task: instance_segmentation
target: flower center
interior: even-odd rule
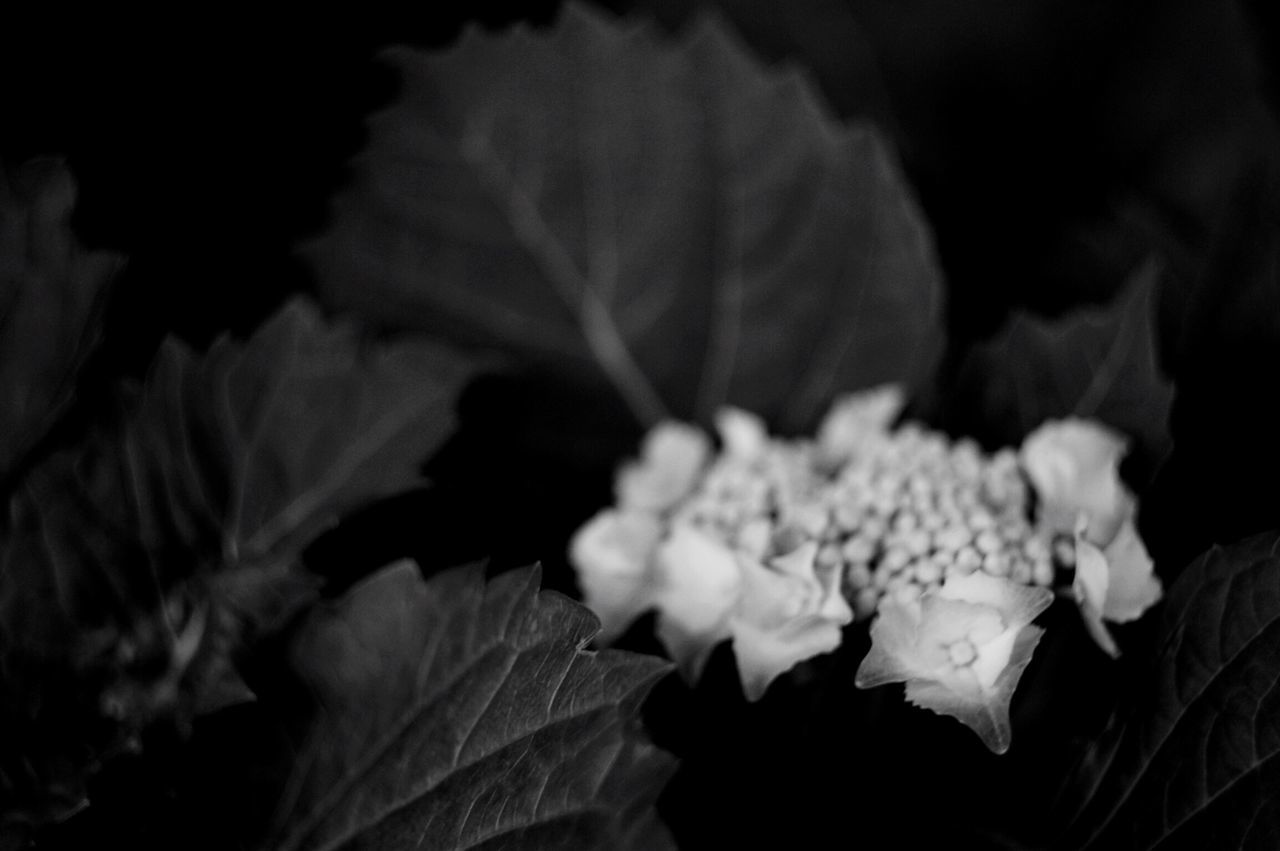
[[[964,667],[973,663],[977,657],[976,649],[973,643],[967,639],[961,639],[947,646],[950,662],[957,667]]]

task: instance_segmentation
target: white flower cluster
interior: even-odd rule
[[[858,617],[870,617],[885,593],[906,601],[938,587],[946,577],[981,571],[1025,584],[1051,585],[1054,575],[1052,553],[1044,538],[1033,533],[1029,510],[1029,493],[1012,450],[985,456],[972,440],[950,441],[911,423],[891,432],[883,421],[868,416],[868,406],[881,414],[897,413],[881,399],[855,397],[833,412],[816,443],[770,441],[749,457],[727,453],[716,461],[680,514],[756,558],[787,553],[806,540],[817,543],[817,565],[840,572],[843,588]],[[866,426],[860,433],[839,422],[850,419]],[[856,440],[832,439],[835,434]]]
[[[689,679],[696,679],[714,644],[730,639],[747,696],[757,700],[773,679],[799,662],[837,647],[847,623],[876,616],[873,650],[858,673],[859,685],[906,681],[911,701],[962,719],[998,751],[1008,746],[1007,701],[1039,637],[1030,621],[1049,604],[1057,576],[1070,576],[1087,623],[1104,650],[1117,652],[1101,619],[1130,620],[1159,598],[1159,585],[1132,524],[1136,505],[1115,474],[1124,441],[1102,427],[1077,421],[1048,424],[1015,450],[985,454],[972,440],[954,440],[911,423],[893,429],[904,402],[898,388],[884,387],[843,398],[829,413],[814,440],[771,439],[758,417],[729,408],[717,416],[720,450],[698,428],[663,422],[647,435],[640,458],[623,466],[615,483],[616,504],[589,521],[574,538],[570,551],[587,604],[602,617],[606,642],[618,636],[641,612],[656,608],[658,636]]]

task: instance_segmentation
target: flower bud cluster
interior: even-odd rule
[[[906,602],[940,586],[947,577],[968,575],[978,571],[1027,585],[1048,586],[1054,582],[1055,567],[1068,562],[1073,553],[1055,554],[1055,545],[1035,530],[1031,520],[1031,493],[1011,448],[987,455],[970,439],[953,440],[911,422],[893,430],[887,422],[869,422],[843,450],[817,441],[771,439],[757,421],[740,412],[731,412],[732,422],[720,421],[723,451],[712,461],[688,497],[675,510],[674,517],[699,527],[753,558],[766,559],[785,554],[810,541],[817,543],[816,570],[840,572],[843,590],[858,618],[870,617],[885,594]],[[837,409],[831,416],[850,415]]]

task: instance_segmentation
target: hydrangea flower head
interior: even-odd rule
[[[1004,753],[1010,745],[1009,703],[1018,681],[1044,631],[1030,623],[1053,602],[1052,591],[978,573],[965,576],[952,576],[938,589],[910,602],[886,596],[871,627],[872,647],[857,671],[856,684],[861,689],[894,682],[905,682],[907,700],[921,707],[956,718],[974,731],[993,752]]]
[[[1118,467],[1127,447],[1124,438],[1099,423],[1075,419],[1046,422],[1023,443],[1020,460],[1039,497],[1038,525],[1048,534],[1073,534],[1076,560],[1073,588],[1088,630],[1103,650],[1115,657],[1119,651],[1103,621],[1124,622],[1134,620],[1162,597],[1162,587],[1135,526],[1136,500],[1119,478]]]

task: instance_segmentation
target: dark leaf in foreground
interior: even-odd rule
[[[17,465],[50,428],[73,398],[78,370],[100,339],[103,292],[124,261],[117,255],[83,249],[71,231],[71,215],[76,196],[76,185],[65,166],[55,160],[34,161],[8,174],[0,165],[0,488],[7,484]]]
[[[1168,594],[1159,635],[1158,655],[1150,667],[1150,680],[1136,689],[1137,703],[1124,726],[1116,725],[1086,756],[1077,783],[1077,799],[1082,801],[1069,847],[1142,849],[1209,848],[1273,849],[1280,845],[1280,625],[1280,534],[1268,533],[1228,547],[1211,549],[1185,570]]]
[[[486,582],[480,566],[453,569],[424,583],[412,562],[399,562],[364,581],[341,600],[315,610],[294,641],[294,664],[319,705],[283,806],[282,834],[271,847],[286,849],[483,849],[663,848],[670,843],[651,806],[672,768],[670,758],[637,736],[636,708],[669,665],[653,657],[621,652],[584,650],[600,625],[587,609],[554,592],[538,592],[540,571],[520,568]]]
[[[412,327],[507,353],[518,366],[535,366],[576,387],[611,389],[640,426],[670,416],[706,422],[717,407],[730,403],[755,411],[783,430],[811,426],[836,392],[888,381],[918,382],[931,370],[942,343],[940,282],[929,234],[880,135],[868,126],[838,124],[799,73],[767,71],[714,21],[704,21],[676,40],[570,3],[549,35],[522,30],[497,38],[470,32],[453,51],[437,55],[400,50],[388,55],[405,80],[399,100],[373,123],[370,147],[357,162],[357,182],[336,201],[333,227],[306,248],[327,302],[396,327]]]
[[[76,787],[101,756],[137,743],[136,736],[155,720],[185,725],[192,715],[253,697],[236,672],[238,653],[278,628],[314,596],[315,582],[295,567],[302,548],[345,512],[417,483],[419,466],[450,433],[454,398],[472,368],[453,352],[421,341],[371,345],[352,326],[325,324],[313,306],[292,302],[247,341],[220,340],[202,357],[173,342],[163,347],[145,384],[126,395],[113,422],[97,428],[82,445],[57,452],[31,472],[9,505],[9,528],[0,542],[0,662],[6,730],[15,731],[0,754],[0,780],[11,802],[39,821],[52,816],[11,789]]]
[[[1099,307],[1082,308],[1052,320],[1020,312],[992,339],[975,345],[963,358],[944,402],[946,425],[958,432],[980,436],[994,444],[1014,446],[1046,419],[1081,416],[1100,420],[1137,439],[1137,448],[1152,468],[1169,449],[1168,421],[1173,391],[1172,382],[1161,372],[1157,359],[1154,298],[1160,275],[1159,265],[1152,259],[1138,269],[1113,301]]]

